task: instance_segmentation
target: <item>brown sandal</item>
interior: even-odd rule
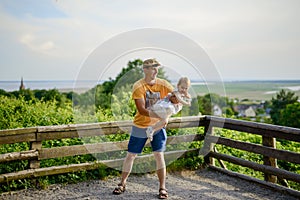
[[[115,188],[113,192],[113,194],[118,195],[119,195],[125,192],[126,188],[124,184],[123,186],[121,183],[117,185],[119,186]]]
[[[168,198],[168,194],[167,189],[161,188],[159,190],[159,199],[167,199]]]

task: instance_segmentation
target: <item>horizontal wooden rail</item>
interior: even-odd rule
[[[36,141],[36,129],[34,128],[27,128],[23,130],[22,129],[10,130],[0,130],[0,144],[10,144],[24,142],[31,142]]]
[[[251,133],[268,137],[283,139],[287,140],[292,141],[300,142],[300,129],[281,126],[267,124],[255,122],[251,122],[247,121],[233,119],[223,118],[211,116],[207,116],[207,120],[210,121],[210,126],[222,128],[244,132]]]
[[[255,178],[252,177],[247,175],[241,174],[240,173],[227,170],[217,167],[213,166],[209,166],[210,169],[226,174],[230,176],[244,180],[245,180],[252,183],[256,183],[265,187],[270,188],[276,191],[278,191],[284,194],[289,194],[298,198],[300,198],[300,192],[295,190],[291,190],[291,189],[286,187],[282,187],[282,186],[267,182],[266,181]]]
[[[90,154],[101,153],[105,152],[105,153],[114,151],[127,150],[127,146],[128,142],[126,139],[125,141],[115,142],[110,142],[100,143],[90,144],[78,145],[68,146],[49,148],[45,148],[41,149],[39,158],[40,160],[52,158],[57,158],[57,156],[62,157],[80,155]],[[192,142],[192,141],[204,139],[204,136],[199,134],[195,134],[193,135],[188,135],[178,136],[168,137],[167,142],[167,144],[179,144],[185,142]],[[148,140],[146,146],[150,146],[149,142]]]
[[[252,168],[252,169],[266,173],[274,174],[275,175],[282,178],[291,180],[300,183],[300,175],[295,173],[290,172],[286,170],[276,168],[269,166],[259,164],[249,161],[239,158],[227,155],[214,152],[210,152],[209,155],[210,156],[215,158],[233,163],[239,165],[246,167]]]
[[[40,153],[36,150],[27,150],[29,151],[15,152],[3,154],[0,155],[0,163],[12,161],[17,160],[23,160],[34,159],[38,158],[39,154]]]
[[[217,141],[216,144],[220,144],[234,148],[254,153],[258,154],[275,158],[289,162],[300,164],[300,157],[299,153],[284,150],[280,150],[269,147],[259,145],[246,142],[238,141],[226,138],[215,136],[209,136],[207,137],[212,139],[210,140]]]
[[[18,129],[4,130],[0,130],[0,144],[9,144],[21,142],[28,142],[50,140],[54,140],[68,138],[79,138],[96,136],[114,134],[128,132],[128,134],[131,130],[132,125],[132,121],[116,121],[114,122],[105,122],[86,124],[75,124],[65,125],[51,126],[37,127]],[[185,117],[171,118],[169,122],[168,129],[183,128],[189,128],[203,126],[207,123],[204,116],[195,116],[191,117]]]
[[[122,150],[128,149],[127,148],[128,141],[122,141],[120,142],[108,142],[102,143],[90,144],[80,145],[66,146],[51,148],[44,148],[40,151],[40,155],[39,159],[41,160],[53,158],[57,158],[57,154],[61,157],[71,156],[80,155],[92,154],[104,152],[108,152]]]
[[[90,170],[99,168],[99,166],[104,165],[111,167],[120,167],[125,159],[121,158],[123,159],[106,160],[96,161],[91,163],[69,164],[71,165],[56,166],[44,168],[32,169],[25,170],[11,173],[3,174],[0,175],[0,183],[8,182],[14,180],[29,178],[34,178],[44,176],[74,172],[85,170]],[[193,149],[186,151],[186,150],[167,152],[165,154],[165,159],[168,160],[174,160],[174,158],[184,157],[186,154],[191,153],[196,153],[200,150],[198,149]],[[152,155],[148,155],[138,156],[136,159],[135,164],[137,164],[149,161],[149,159],[153,159],[153,155],[151,154]]]

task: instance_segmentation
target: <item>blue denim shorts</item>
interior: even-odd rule
[[[148,138],[147,137],[146,132],[146,128],[139,128],[135,126],[133,126],[132,129],[128,145],[128,152],[136,154],[138,154],[142,153],[143,148]],[[151,142],[152,151],[158,152],[162,152],[165,151],[166,144],[167,138],[166,130],[164,128],[154,133],[153,138],[153,139]]]

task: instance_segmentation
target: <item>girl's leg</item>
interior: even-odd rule
[[[162,119],[154,125],[153,126],[149,126],[146,131],[147,136],[150,140],[151,142],[153,137],[154,132],[155,132],[163,128],[167,125],[168,121],[168,120],[170,116],[169,116],[166,118]]]
[[[167,125],[168,121],[169,118],[164,118],[166,119],[162,119],[154,125],[152,126],[153,132],[155,132],[161,129]]]

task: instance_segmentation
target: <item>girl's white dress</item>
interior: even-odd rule
[[[151,110],[156,113],[159,117],[164,119],[169,117],[171,115],[176,114],[182,109],[183,105],[182,103],[173,104],[169,99],[171,95],[170,93],[169,95],[162,99],[157,101],[154,105],[151,106]],[[176,94],[177,98],[180,98],[185,101],[190,103],[190,99],[185,98],[181,96],[182,97],[178,97]]]

